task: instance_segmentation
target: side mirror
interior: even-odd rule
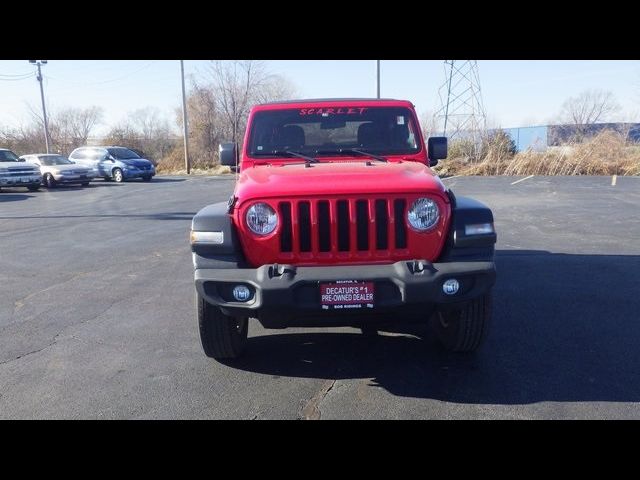
[[[26,159],[22,158],[19,158],[18,161],[21,162],[26,162]]]
[[[237,163],[237,147],[236,143],[230,142],[225,143],[221,143],[219,146],[219,156],[220,164],[224,166],[236,167]]]
[[[448,151],[447,142],[447,137],[430,137],[428,140],[428,148],[429,166],[433,166],[437,165],[439,159],[447,159],[447,149]]]

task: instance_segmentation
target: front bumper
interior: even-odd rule
[[[26,186],[40,185],[42,178],[40,175],[26,175],[24,176],[0,176],[0,187]]]
[[[123,170],[123,172],[124,178],[129,179],[134,178],[151,177],[155,176],[155,169],[148,170],[144,170],[134,169],[136,170],[126,169],[128,170]]]
[[[57,174],[59,175],[54,174],[53,176],[57,183],[62,183],[72,184],[79,183],[83,183],[90,182],[94,177],[89,174],[83,175],[67,175]]]
[[[195,270],[195,285],[198,293],[210,303],[221,307],[229,314],[256,317],[269,323],[278,322],[283,326],[298,324],[295,320],[300,317],[362,316],[401,310],[424,315],[436,306],[446,307],[466,302],[487,293],[495,282],[495,264],[491,261],[432,263],[422,260],[415,260],[383,265],[312,267],[302,267],[290,265],[267,265],[254,269],[199,268]],[[319,283],[328,283],[342,280],[349,280],[374,282],[375,292],[374,309],[350,309],[346,311],[322,310]],[[234,286],[239,284],[249,286],[253,291],[253,296],[248,302],[236,302],[231,293]],[[461,288],[454,296],[443,293],[442,283],[451,278],[458,279]]]

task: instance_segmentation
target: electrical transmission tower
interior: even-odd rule
[[[472,140],[475,146],[479,147],[482,136],[486,128],[486,116],[482,98],[477,60],[446,60],[444,63],[445,81],[439,89],[440,108],[436,114],[439,125],[443,126],[443,135],[452,139],[467,139]]]

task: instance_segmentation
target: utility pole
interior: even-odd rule
[[[41,98],[43,114],[44,126],[45,133],[46,153],[49,154],[50,152],[50,140],[46,110],[44,94],[43,85],[43,79],[41,71],[41,65],[46,65],[48,60],[29,60],[30,63],[37,65],[37,80],[39,81],[40,87]]]
[[[377,98],[380,99],[380,60],[378,60],[376,61],[377,67],[377,79],[376,83],[377,89]]]
[[[180,60],[181,71],[182,89],[182,99],[183,121],[184,148],[185,164],[187,174],[190,174],[190,162],[188,146],[188,127],[187,118],[186,95],[185,88],[184,67],[183,60]]]

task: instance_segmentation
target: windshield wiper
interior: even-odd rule
[[[301,158],[310,163],[317,163],[319,162],[316,158],[299,153],[294,151],[288,150],[282,150],[284,151],[276,150],[265,152],[257,152],[253,154],[257,156],[270,155],[286,155]]]
[[[370,157],[379,161],[384,162],[388,162],[387,158],[363,150],[351,148],[344,149],[342,148],[337,150],[318,150],[314,153],[319,154],[330,154],[334,153],[343,154],[345,153],[350,154],[357,154]]]

